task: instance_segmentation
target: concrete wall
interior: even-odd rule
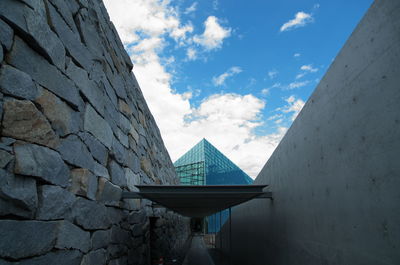
[[[149,216],[158,216],[158,220],[153,254],[161,256],[175,255],[184,242],[188,234],[188,220],[164,210],[154,210],[148,200],[120,200],[121,191],[135,191],[134,184],[178,184],[173,165],[165,148],[158,129],[132,72],[132,63],[121,42],[101,0],[0,0],[0,120],[1,124],[0,163],[0,264],[67,264],[71,265],[134,264],[148,264],[150,259],[150,233]]]
[[[234,209],[232,221],[232,252],[234,264],[259,265],[307,265],[318,264],[357,265],[400,264],[400,62],[400,2],[396,0],[380,0],[374,2],[336,58],[297,118],[257,178],[254,184],[269,184],[275,200],[256,199]],[[229,249],[228,226],[224,226],[223,235],[225,252]]]

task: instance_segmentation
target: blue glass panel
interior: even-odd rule
[[[177,173],[180,178],[180,184],[185,185],[239,185],[252,184],[253,180],[237,166],[210,143],[207,140],[203,139],[174,163]],[[206,222],[207,226],[207,231],[210,233],[218,232],[220,227],[220,214],[218,213],[207,218]],[[222,226],[229,216],[229,210],[223,210],[221,216]]]

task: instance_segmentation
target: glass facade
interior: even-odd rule
[[[252,184],[252,179],[210,143],[207,140],[203,139],[174,163],[177,173],[180,178],[180,183],[183,185],[236,185]],[[219,232],[220,221],[222,225],[228,218],[228,210],[226,210],[209,217],[205,221],[208,233]]]

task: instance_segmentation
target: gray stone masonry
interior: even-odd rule
[[[152,253],[162,256],[176,255],[188,235],[189,227],[187,219],[170,212],[153,211],[149,202],[137,199],[120,199],[123,191],[135,191],[138,184],[175,184],[179,181],[156,124],[147,106],[138,84],[131,70],[133,65],[121,42],[101,0],[0,0],[0,195],[0,265],[38,265],[49,264],[72,265],[147,265],[150,258],[149,245],[158,246]],[[150,244],[149,216],[162,219],[157,238],[165,243]]]

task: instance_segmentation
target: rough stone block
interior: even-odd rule
[[[133,226],[132,224],[131,232],[134,237],[137,237],[143,235],[143,230],[142,228],[143,224],[134,224]]]
[[[87,230],[106,229],[111,225],[110,221],[107,215],[107,207],[94,201],[92,201],[82,198],[78,198],[73,207],[72,213],[72,217],[75,223]]]
[[[100,115],[104,116],[105,102],[106,101],[104,91],[100,88],[103,88],[95,82],[89,79],[87,71],[75,65],[71,59],[67,69],[67,74],[75,83],[84,96],[92,105],[97,111]]]
[[[0,168],[5,168],[10,162],[13,158],[13,155],[12,155],[8,152],[4,150],[1,150],[0,148]]]
[[[10,263],[10,265],[12,264],[17,265],[50,265],[54,264],[61,265],[80,265],[81,260],[83,255],[80,251],[74,250],[60,250],[58,251],[53,251],[41,256],[22,260],[16,263]]]
[[[131,122],[122,114],[118,112],[118,125],[125,134],[128,134],[130,132],[131,128]]]
[[[107,207],[107,215],[111,223],[111,224],[115,225],[120,224],[122,220],[127,218],[127,213],[121,209],[114,207]]]
[[[99,249],[90,252],[84,256],[80,265],[105,265],[107,260],[107,253],[105,249]]]
[[[75,135],[69,135],[69,136],[61,140],[59,145],[57,149],[60,153],[63,159],[69,163],[79,167],[89,169],[93,171],[94,161],[90,153],[85,144],[81,141],[79,137]]]
[[[8,136],[34,143],[45,145],[53,148],[57,146],[59,141],[58,137],[52,129],[49,123],[44,116],[35,106],[32,102],[25,100],[17,100],[9,99],[4,102],[4,107],[3,128],[2,133],[4,136]]]
[[[139,135],[137,131],[133,125],[131,125],[129,133],[133,138],[136,142],[137,143],[139,143]]]
[[[128,135],[129,146],[129,150],[130,148],[132,152],[133,151],[136,155],[138,151],[137,152],[138,146],[137,148],[137,143],[131,135]]]
[[[96,176],[105,178],[109,180],[110,180],[110,178],[107,168],[106,168],[102,165],[96,162],[94,163],[94,167],[93,171]]]
[[[0,63],[3,62],[4,56],[4,52],[2,44],[1,46],[1,41],[0,43]]]
[[[127,243],[130,239],[130,232],[120,228],[119,226],[113,226],[111,229],[111,243],[118,244],[127,244]]]
[[[34,179],[26,177],[16,176],[4,170],[0,169],[0,215],[12,215],[29,218],[32,218],[34,215],[37,207],[38,201],[36,189],[36,182]]]
[[[118,99],[114,91],[106,77],[104,77],[101,79],[101,83],[104,88],[103,88],[106,92],[108,96],[110,101],[111,101],[112,105],[116,107],[118,103]]]
[[[125,168],[125,177],[127,181],[127,186],[130,191],[138,191],[138,189],[134,186],[140,184],[140,178],[139,174],[135,174],[131,169],[127,168]]]
[[[111,183],[111,182],[104,178],[100,178],[97,192],[96,199],[101,202],[103,202],[107,205],[114,205],[118,206],[121,198],[122,193],[122,189],[119,187]]]
[[[45,7],[43,1],[35,1],[35,10],[18,1],[6,0],[2,0],[0,3],[0,16],[12,22],[13,26],[17,28],[21,35],[25,38],[30,41],[33,46],[46,56],[45,57],[60,69],[64,69],[65,65],[65,50],[61,42],[56,35],[50,28],[47,22]]]
[[[111,239],[110,236],[110,230],[98,230],[93,233],[91,239],[91,246],[92,250],[96,250],[100,248],[106,248],[109,244]]]
[[[111,182],[121,187],[125,187],[127,186],[127,182],[125,178],[125,174],[124,171],[120,165],[113,160],[111,160],[111,162],[109,164],[109,169],[111,176]]]
[[[113,133],[110,126],[101,116],[97,114],[93,107],[88,104],[86,106],[84,117],[84,129],[89,132],[93,134],[99,141],[103,143],[106,147],[111,148],[113,139]]]
[[[15,144],[14,146],[15,158],[16,162],[15,167],[15,173],[25,175],[34,176],[40,178],[45,181],[49,182],[58,186],[67,187],[70,174],[69,170],[67,166],[61,158],[59,153],[45,147],[40,146],[31,144],[22,144],[24,145]]]
[[[129,148],[129,143],[128,136],[127,134],[122,132],[122,131],[118,129],[116,132],[116,135],[119,141],[124,147]]]
[[[80,8],[80,10],[75,18],[75,20],[80,31],[82,40],[85,44],[88,49],[95,55],[100,56],[98,57],[103,57],[103,53],[104,49],[102,43],[101,37],[102,35],[96,19],[90,15],[88,11]]]
[[[52,220],[63,219],[71,208],[76,199],[74,195],[66,190],[60,187],[51,185],[44,185],[38,188],[38,196],[39,200],[38,209],[36,215],[36,219],[43,220]]]
[[[11,145],[16,141],[15,139],[7,137],[1,137],[0,142],[0,149],[4,150],[8,152],[12,152],[12,146],[9,145]]]
[[[40,95],[35,101],[40,105],[42,110],[44,114],[50,121],[52,126],[57,133],[62,136],[69,134],[74,133],[80,130],[81,124],[81,120],[80,113],[76,112],[65,103],[52,93],[45,89],[40,89]]]
[[[31,77],[27,74],[11,66],[7,65],[3,65],[0,70],[0,88],[3,93],[15,96],[16,97],[30,100],[34,100],[39,94],[37,86],[34,83]]]
[[[55,67],[49,63],[42,57],[34,51],[22,40],[17,36],[15,36],[14,44],[7,58],[9,63],[15,67],[23,71],[31,76],[33,80],[34,80],[44,87],[51,91],[71,104],[77,109],[82,105],[82,100],[79,96],[78,91],[74,84]]]
[[[0,33],[1,31],[0,38],[0,43],[4,46],[6,50],[10,50],[13,42],[13,37],[14,33],[12,28],[6,23],[1,19],[0,20]]]
[[[111,82],[114,89],[119,98],[126,99],[127,97],[126,91],[125,89],[125,85],[123,81],[123,79],[121,75],[115,74],[113,79]]]
[[[71,185],[69,189],[72,192],[77,195],[84,196],[92,200],[94,200],[96,196],[96,192],[98,185],[97,177],[91,173],[88,169],[80,168],[76,169],[71,170],[71,177],[72,181]]]
[[[115,258],[120,257],[127,254],[128,250],[128,248],[127,246],[120,243],[121,244],[111,244],[107,247],[107,251],[110,258]]]
[[[119,104],[119,109],[123,114],[127,116],[127,118],[131,118],[130,117],[132,114],[133,113],[132,110],[127,103],[123,100],[119,99],[118,104],[119,102],[118,106]]]
[[[140,209],[141,207],[141,199],[124,199],[123,202],[122,206],[123,208],[131,211],[135,211]]]
[[[131,224],[136,224],[143,223],[145,222],[147,217],[146,218],[146,213],[142,210],[140,211],[131,212],[128,217],[128,222]]]
[[[1,237],[0,244],[0,257],[5,258],[17,259],[39,255],[46,253],[52,249],[56,241],[58,226],[58,222],[29,221],[12,220],[0,220],[0,233]]]
[[[149,159],[145,157],[142,157],[140,161],[141,169],[146,173],[148,177],[152,178],[154,181],[155,177],[153,173],[151,163]]]
[[[78,4],[74,2],[76,1],[53,0],[50,0],[50,3],[51,2],[62,17],[63,20],[67,23],[69,28],[74,32],[76,32],[78,31],[75,24],[73,17],[73,13],[70,7],[73,7],[67,2],[72,2],[72,4],[75,3],[75,5]]]
[[[93,157],[103,165],[107,164],[108,155],[108,151],[104,145],[94,137],[90,134],[87,132],[80,132],[78,135],[84,142],[89,149]]]
[[[116,161],[117,161],[121,164],[126,165],[126,155],[127,151],[121,143],[114,137],[113,136],[113,140],[111,150],[111,155],[113,155]]]
[[[90,247],[90,233],[86,232],[75,225],[67,221],[60,221],[57,239],[55,246],[55,248],[60,249],[76,249],[81,251],[85,253],[89,251]]]

